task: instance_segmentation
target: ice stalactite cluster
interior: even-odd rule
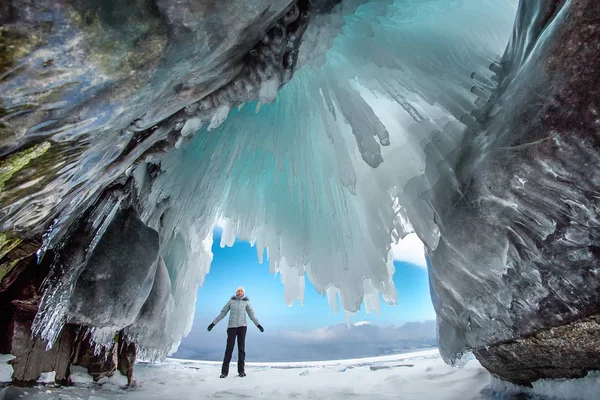
[[[163,245],[162,250],[182,259],[172,262],[204,276],[210,263],[188,256],[189,249],[199,249],[211,234],[214,223],[225,220],[221,245],[232,245],[235,237],[254,243],[260,260],[266,250],[273,272],[279,272],[286,287],[284,300],[289,304],[302,297],[305,276],[327,297],[334,308],[338,296],[345,311],[357,311],[364,299],[367,309],[378,308],[380,292],[387,303],[395,303],[396,293],[391,278],[394,271],[389,253],[390,243],[415,229],[430,248],[435,248],[440,237],[429,195],[437,185],[449,189],[448,197],[459,189],[453,171],[475,102],[485,102],[494,84],[489,66],[498,60],[507,42],[515,11],[511,4],[446,5],[441,2],[415,3],[400,1],[389,3],[374,2],[362,5],[347,16],[341,4],[321,18],[345,23],[332,26],[337,30],[328,52],[317,51],[324,30],[307,28],[299,58],[307,45],[315,50],[314,59],[306,59],[292,80],[280,90],[274,103],[263,105],[257,113],[254,105],[233,110],[217,130],[201,129],[188,143],[160,158],[160,170],[144,203],[142,219],[151,226],[157,226],[166,244],[179,237],[183,246]]]
[[[51,253],[56,257],[34,331],[52,342],[65,322],[89,324],[99,344],[110,344],[113,332],[123,330],[149,359],[164,356],[191,327],[197,289],[210,269],[213,226],[225,220],[222,245],[231,245],[236,237],[253,242],[260,260],[266,251],[273,272],[281,273],[288,305],[302,298],[306,276],[336,309],[338,296],[345,311],[354,312],[362,305],[377,310],[380,292],[388,303],[396,302],[390,244],[414,230],[432,252],[444,239],[440,216],[460,196],[465,184],[455,172],[473,147],[463,145],[480,129],[502,71],[498,64],[509,40],[517,8],[516,0],[453,1],[435,0],[314,1],[198,2],[189,0],[174,5],[161,0],[152,8],[141,2],[107,6],[82,5],[47,15],[39,9],[30,10],[28,21],[60,20],[64,28],[56,39],[27,57],[28,69],[11,71],[20,78],[0,82],[0,91],[16,136],[3,147],[3,155],[42,139],[51,142],[21,178],[4,188],[0,219],[3,229],[46,233],[40,257]],[[114,284],[101,269],[127,265],[118,255],[118,235],[120,220],[146,244],[130,275]],[[97,282],[99,296],[110,286],[115,304],[96,310],[93,297],[77,296],[89,281]],[[53,103],[34,90],[24,91],[22,83],[37,83],[59,100]],[[136,302],[124,308],[119,303],[131,289],[139,293]],[[116,49],[107,46],[123,36]]]

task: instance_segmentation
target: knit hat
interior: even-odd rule
[[[239,286],[236,290],[236,293],[240,290],[244,292],[245,295],[245,290],[243,286]]]

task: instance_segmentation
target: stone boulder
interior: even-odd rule
[[[157,265],[159,246],[159,237],[157,232],[143,223],[133,208],[129,207],[119,210],[87,260],[87,264],[79,276],[70,299],[68,315],[69,322],[94,327],[115,327],[115,332],[134,322],[152,289]],[[84,240],[84,246],[89,246]]]
[[[480,349],[474,352],[476,357],[484,367],[494,374],[513,383],[525,386],[530,386],[531,382],[541,379],[576,378],[582,378],[591,370],[600,370],[600,313],[560,326],[541,330],[531,335],[496,344],[487,348]]]

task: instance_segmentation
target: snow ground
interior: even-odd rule
[[[9,354],[8,355],[4,354],[0,354],[0,383],[10,381],[12,380],[12,376],[13,370],[12,366],[8,364],[11,360],[15,358],[15,357]],[[0,399],[2,399],[1,395]]]
[[[231,365],[229,378],[219,379],[220,363],[169,359],[165,363],[155,365],[137,364],[135,376],[140,385],[134,389],[121,390],[124,379],[120,374],[98,384],[91,384],[80,376],[82,371],[77,372],[79,384],[65,388],[40,387],[24,389],[9,388],[22,391],[13,398],[40,400],[100,400],[117,399],[121,400],[196,399],[279,399],[286,398],[335,400],[350,398],[359,400],[392,399],[412,400],[447,399],[467,400],[474,399],[549,399],[549,396],[536,397],[531,393],[525,397],[491,380],[489,373],[476,361],[471,361],[463,368],[453,368],[443,363],[438,351],[434,349],[392,356],[350,360],[294,363],[248,363],[246,369],[248,376],[244,378],[237,378],[235,362]],[[600,398],[600,381],[590,382],[590,397],[568,396],[562,398]],[[491,392],[492,387],[506,393],[500,394]]]

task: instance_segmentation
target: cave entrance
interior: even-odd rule
[[[394,281],[399,293],[397,305],[388,305],[382,301],[380,313],[367,313],[363,304],[358,312],[352,315],[332,312],[325,295],[321,295],[307,279],[302,303],[298,300],[291,306],[286,305],[284,298],[284,288],[279,275],[269,273],[269,261],[265,253],[262,265],[258,260],[256,248],[246,241],[236,239],[233,246],[220,247],[223,230],[217,226],[213,234],[213,259],[210,270],[198,292],[193,326],[189,335],[183,339],[174,358],[221,361],[225,347],[228,315],[208,333],[207,328],[235,292],[237,286],[243,286],[257,317],[266,332],[261,334],[248,317],[247,361],[281,362],[300,361],[316,361],[377,356],[404,352],[415,349],[435,347],[435,315],[431,302],[422,245],[415,235],[409,235],[395,249],[395,268]]]

